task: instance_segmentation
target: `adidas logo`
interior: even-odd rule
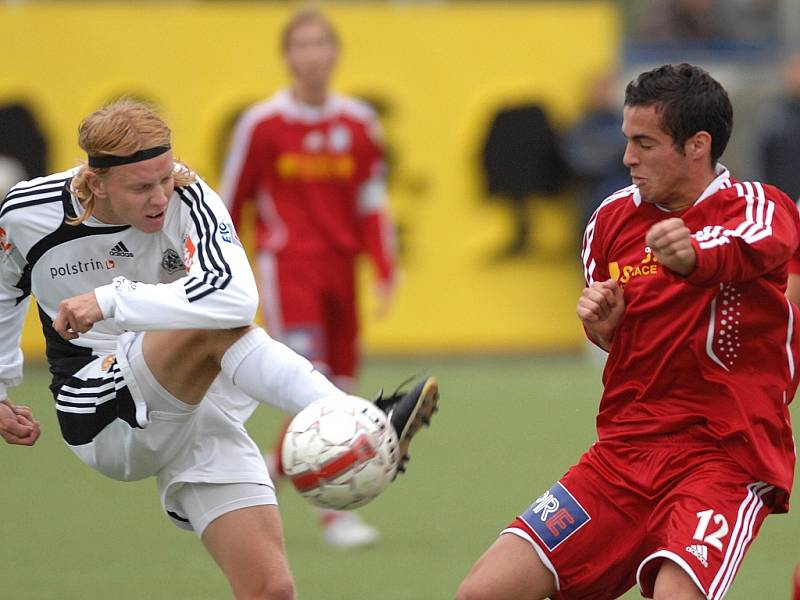
[[[700,544],[686,546],[685,550],[696,557],[704,567],[708,567],[707,557],[708,553],[707,546]]]
[[[114,245],[109,252],[109,256],[126,257],[130,258],[134,257],[134,254],[128,250],[128,249],[122,241],[121,241]]]

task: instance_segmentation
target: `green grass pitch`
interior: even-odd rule
[[[288,486],[280,494],[288,554],[301,600],[434,600],[452,598],[460,580],[502,527],[556,480],[594,439],[594,418],[600,391],[600,370],[577,357],[509,357],[484,359],[414,359],[370,361],[365,365],[360,392],[370,398],[381,385],[390,390],[409,375],[427,372],[438,376],[442,394],[439,413],[413,444],[409,469],[379,498],[360,512],[381,530],[383,541],[373,548],[343,553],[322,546],[311,507]],[[17,600],[174,599],[215,599],[231,597],[225,580],[194,535],[175,529],[161,513],[153,480],[124,484],[106,479],[82,465],[61,442],[45,369],[30,365],[23,386],[11,391],[13,401],[30,404],[43,426],[43,436],[34,448],[0,446],[0,549],[0,597]],[[789,600],[791,569],[800,556],[800,494],[793,513],[768,518],[728,596],[729,600],[762,599]],[[268,445],[281,416],[267,408],[258,410],[247,426],[258,442]],[[799,415],[798,402],[792,407],[796,423]],[[640,597],[634,589],[625,598]]]

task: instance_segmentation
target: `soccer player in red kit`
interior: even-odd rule
[[[263,315],[269,333],[309,360],[344,390],[354,391],[358,359],[357,337],[358,330],[354,267],[357,254],[367,252],[375,268],[380,312],[385,312],[395,285],[393,226],[387,212],[385,173],[379,126],[374,113],[365,103],[329,91],[329,82],[338,53],[338,39],[331,23],[321,13],[307,9],[294,15],[283,30],[282,52],[292,77],[292,85],[246,111],[235,129],[223,177],[221,198],[228,204],[235,227],[239,227],[243,204],[253,200],[256,205],[256,261]],[[322,516],[325,542],[337,547],[363,546],[377,540],[377,532],[352,513],[325,512]],[[267,458],[280,473],[279,439],[275,456]]]
[[[622,132],[628,141],[623,159],[634,184],[606,198],[587,224],[583,249],[586,283],[576,311],[590,339],[609,352],[597,422],[598,439],[573,467],[506,528],[461,584],[458,599],[593,599],[618,597],[637,583],[644,598],[721,599],[727,593],[746,552],[767,514],[787,512],[795,459],[788,407],[797,387],[800,350],[796,307],[785,298],[788,262],[797,249],[800,218],[792,201],[778,189],[760,182],[737,182],[719,162],[732,130],[732,108],[725,89],[701,68],[685,64],[663,66],[640,75],[626,87]]]

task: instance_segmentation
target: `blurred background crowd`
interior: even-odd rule
[[[800,6],[795,0],[533,0],[510,2],[319,2],[339,30],[343,50],[333,88],[368,101],[377,111],[384,129],[391,210],[397,224],[402,278],[389,318],[372,319],[369,296],[364,293],[365,347],[375,353],[569,351],[580,347],[582,336],[573,305],[582,285],[579,249],[583,225],[604,196],[630,183],[622,162],[621,107],[624,85],[640,72],[662,63],[691,62],[703,66],[730,91],[735,110],[733,139],[722,161],[738,179],[756,179],[777,185],[796,199],[800,194]],[[233,125],[243,109],[285,84],[286,74],[279,55],[279,31],[286,18],[301,5],[293,2],[42,2],[18,0],[0,3],[0,46],[5,66],[0,72],[0,187],[77,164],[76,125],[93,108],[123,94],[154,101],[173,125],[177,154],[216,187]],[[41,349],[31,326],[28,345],[35,356]]]

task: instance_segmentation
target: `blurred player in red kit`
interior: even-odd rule
[[[358,361],[358,328],[354,270],[357,255],[364,252],[370,257],[376,272],[379,314],[386,312],[395,284],[393,225],[388,215],[384,164],[379,127],[373,110],[364,103],[329,91],[329,82],[339,51],[338,37],[330,21],[318,11],[306,10],[296,13],[283,29],[282,53],[292,78],[292,85],[246,111],[236,126],[223,175],[222,195],[238,227],[244,203],[255,202],[257,211],[255,254],[264,320],[271,334],[308,359],[342,388],[354,392]],[[324,512],[321,517],[326,543],[342,548],[371,544],[377,540],[378,532],[353,513]],[[274,455],[266,455],[272,469],[280,474],[279,439]]]
[[[637,584],[644,597],[660,599],[722,599],[729,589],[744,556],[768,514],[787,512],[796,459],[788,408],[798,386],[800,347],[797,308],[784,297],[789,261],[798,249],[800,217],[791,199],[773,185],[735,180],[719,161],[732,131],[732,107],[725,89],[701,68],[685,64],[663,66],[639,75],[626,89],[622,131],[628,141],[623,159],[634,184],[606,198],[585,228],[583,254],[586,284],[576,310],[589,338],[609,353],[603,377],[604,389],[597,419],[598,440],[567,473],[508,526],[468,574],[459,591],[459,599],[593,599],[618,597]]]

